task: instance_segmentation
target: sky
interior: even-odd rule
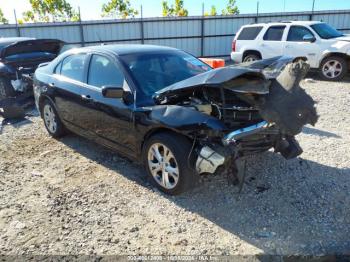
[[[307,11],[312,9],[312,4],[313,0],[259,0],[259,13],[274,12],[278,12]],[[102,19],[100,18],[102,4],[108,2],[108,0],[67,0],[74,8],[80,7],[81,11],[82,20],[87,20]],[[228,1],[229,0],[184,0],[185,8],[189,10],[189,15],[201,15],[202,11],[202,3],[204,3],[205,11],[210,11],[211,6],[215,5],[219,13],[224,8]],[[16,9],[17,17],[21,19],[21,14],[26,10],[30,9],[29,0],[0,0],[0,6],[6,18],[12,23],[14,22],[14,14],[13,10]],[[162,13],[161,0],[130,0],[134,8],[139,9],[142,4],[143,8],[143,17],[159,17]],[[350,0],[315,0],[315,10],[350,9]],[[236,2],[241,14],[256,13],[257,0],[236,0]],[[173,0],[168,0],[169,3],[176,2]]]

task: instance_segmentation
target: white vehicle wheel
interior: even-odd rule
[[[325,80],[332,81],[337,81],[342,79],[345,75],[348,69],[347,65],[347,61],[341,57],[333,56],[327,58],[322,61],[320,69],[320,73],[321,77]]]

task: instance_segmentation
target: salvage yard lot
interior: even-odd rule
[[[318,103],[317,107],[320,118],[315,128],[308,125],[298,137],[304,152],[299,158],[287,161],[271,152],[247,158],[246,183],[239,197],[236,193],[237,187],[228,184],[225,176],[205,177],[196,189],[180,196],[172,197],[164,195],[151,186],[142,167],[130,162],[103,148],[73,134],[57,141],[49,137],[40,118],[36,116],[29,117],[27,121],[4,126],[0,138],[0,254],[128,254],[187,254],[225,255],[230,254],[305,254],[312,255],[350,253],[350,83],[310,82],[303,81],[302,85]]]

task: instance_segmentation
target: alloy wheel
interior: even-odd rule
[[[46,126],[51,133],[55,133],[57,130],[57,125],[56,116],[54,111],[51,105],[47,104],[45,104],[43,112],[44,114],[44,119]]]
[[[151,173],[156,182],[161,186],[167,189],[171,189],[175,188],[179,180],[179,168],[176,160],[174,155],[168,147],[161,143],[155,143],[151,145],[148,151],[148,166]]]
[[[339,61],[335,60],[329,60],[324,64],[322,68],[322,72],[325,77],[330,78],[330,79],[335,78],[341,74],[342,72],[342,65]]]

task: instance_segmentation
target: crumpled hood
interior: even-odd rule
[[[154,98],[157,104],[164,104],[171,103],[174,97],[188,96],[190,92],[203,87],[217,89],[218,91],[223,88],[230,90],[240,99],[258,109],[261,116],[270,123],[275,123],[281,130],[283,134],[290,135],[295,135],[301,132],[303,126],[307,124],[313,125],[317,122],[318,116],[315,107],[315,102],[300,86],[300,82],[305,76],[309,69],[309,65],[305,62],[305,58],[285,57],[282,56],[269,59],[256,61],[212,70],[179,82],[160,90],[155,94]]]
[[[64,44],[64,42],[60,40],[54,39],[33,39],[29,40],[21,41],[16,42],[4,47],[1,51],[0,54],[0,59],[3,59],[9,56],[17,54],[21,54],[35,52],[45,52],[53,54],[57,56],[59,53]]]
[[[218,88],[223,87],[231,90],[237,92],[247,92],[257,94],[267,94],[269,91],[268,84],[264,75],[260,70],[255,69],[251,68],[237,67],[224,67],[220,68],[214,69],[195,76],[176,83],[162,89],[156,92],[154,96],[155,100],[159,103],[167,97],[175,95],[181,93],[186,90],[193,89],[199,87],[209,87]],[[237,81],[237,79],[248,79],[252,80],[247,83],[247,81]]]

